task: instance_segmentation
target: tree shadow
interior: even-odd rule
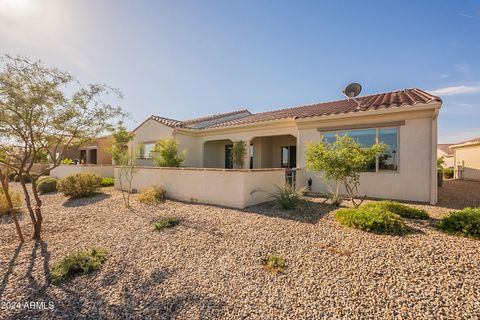
[[[12,214],[3,214],[5,215],[0,215],[0,224],[10,224],[14,223],[13,219],[11,215]],[[19,211],[17,211],[16,215],[18,220],[23,222],[24,216],[23,212]]]
[[[62,205],[62,206],[70,208],[79,207],[100,202],[111,197],[111,195],[110,194],[100,193],[95,193],[95,194],[89,197],[79,198],[74,198],[76,199],[71,198],[65,201]]]
[[[13,272],[13,268],[21,250],[23,244],[21,243],[19,244],[18,244],[9,262],[5,273],[3,276],[2,281],[0,284],[0,297],[2,296],[6,288],[10,276]]]
[[[105,319],[122,318],[175,319],[184,309],[193,308],[198,308],[201,319],[215,318],[221,315],[226,304],[221,301],[199,294],[181,291],[165,297],[159,297],[158,293],[163,291],[162,286],[175,272],[171,270],[155,269],[146,276],[142,276],[142,271],[129,267],[128,273],[118,272],[119,276],[115,274],[107,275],[98,282],[88,280],[99,276],[98,271],[84,276],[73,283],[69,281],[55,287],[56,294],[48,294],[44,291],[40,291],[31,299],[35,301],[52,301],[55,307],[53,310],[46,310],[36,314],[42,317],[57,318]],[[17,310],[12,318],[28,318],[35,314],[35,310]],[[112,299],[109,294],[105,293],[104,286],[114,286],[118,295]]]
[[[273,202],[268,202],[248,207],[240,211],[247,213],[263,215],[263,216],[286,219],[304,223],[315,224],[329,213],[338,209],[339,207],[329,204],[313,201],[307,198],[303,202],[296,210],[286,210],[281,208]]]

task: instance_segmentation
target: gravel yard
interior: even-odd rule
[[[156,207],[142,206],[133,199],[135,211],[123,209],[121,194],[112,188],[103,189],[104,193],[88,199],[68,200],[60,194],[45,195],[43,241],[35,245],[30,239],[19,248],[13,224],[5,217],[0,218],[0,303],[33,301],[53,303],[54,310],[0,309],[0,318],[135,318],[181,319],[210,318],[248,318],[263,319],[286,318],[346,318],[424,318],[447,319],[460,318],[477,319],[480,315],[480,241],[447,235],[434,229],[435,219],[460,206],[480,206],[480,182],[446,181],[440,192],[440,206],[414,205],[426,209],[433,218],[427,221],[407,221],[416,232],[403,237],[372,234],[342,227],[333,218],[335,207],[321,203],[321,199],[310,199],[300,212],[287,214],[268,203],[242,210],[169,201]],[[108,260],[100,271],[74,279],[58,286],[48,284],[49,267],[69,253],[91,247],[103,247],[109,251]],[[271,252],[286,257],[285,273],[274,275],[263,269],[262,260]],[[154,232],[151,223],[159,217],[177,216],[183,221],[176,228]],[[24,232],[30,234],[29,218],[24,216],[22,222]]]

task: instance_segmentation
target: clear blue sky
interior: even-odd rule
[[[439,120],[440,142],[456,142],[480,135],[480,1],[419,1],[153,1],[85,0],[79,1],[57,0],[0,0],[0,53],[20,54],[42,59],[47,63],[70,71],[84,82],[102,82],[118,88],[126,95],[121,103],[133,116],[130,127],[152,114],[181,119],[244,108],[255,112],[341,98],[340,91],[347,83],[355,81],[363,84],[365,94],[415,87],[440,93],[445,102]]]

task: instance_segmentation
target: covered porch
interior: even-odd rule
[[[214,168],[233,169],[233,147],[234,141],[243,140],[245,143],[246,152],[244,169],[281,168],[297,168],[297,138],[289,133],[283,135],[261,136],[252,137],[247,140],[243,139],[233,139],[231,138],[205,141],[203,145],[203,167],[208,168]]]

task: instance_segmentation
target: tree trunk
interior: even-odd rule
[[[33,239],[38,240],[40,240],[40,235],[37,231],[38,228],[36,216],[31,204],[31,199],[23,177],[21,176],[20,175],[20,180],[24,194],[27,208],[34,227],[34,230]]]
[[[42,226],[43,218],[41,210],[42,204],[41,198],[39,196],[37,186],[37,179],[32,179],[32,186],[31,184],[33,194],[36,202],[35,208],[34,210],[36,218],[36,222],[34,225],[34,239],[40,240],[41,238],[41,230]]]
[[[3,174],[0,168],[0,176],[1,184],[4,190],[4,194],[7,202],[8,203],[9,213],[11,215],[14,222],[19,239],[22,244],[24,241],[24,239],[22,231],[18,220],[15,208],[14,208],[12,200],[9,192],[8,171],[8,169],[5,176],[3,176]]]

